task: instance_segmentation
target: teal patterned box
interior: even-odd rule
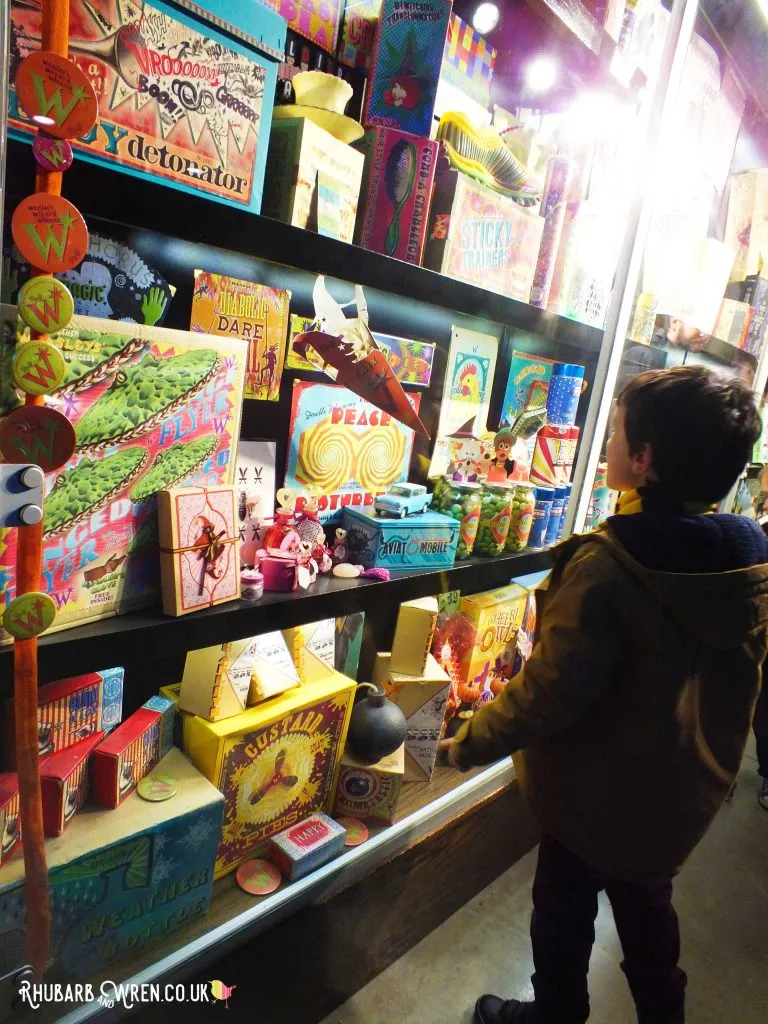
[[[346,530],[350,561],[364,566],[399,570],[419,568],[438,569],[453,567],[458,542],[459,524],[455,519],[430,510],[423,513],[410,515],[403,519],[382,518],[346,507],[343,512],[343,525]]]
[[[60,838],[47,841],[52,924],[51,955],[54,962],[45,980],[84,979],[98,973],[207,912],[211,899],[214,861],[221,834],[223,797],[175,747],[156,769],[176,780],[177,794],[161,803],[144,801],[134,792],[117,810],[83,809]],[[0,976],[26,964],[25,944],[24,863],[20,848],[0,870]],[[119,968],[111,977],[119,980]]]

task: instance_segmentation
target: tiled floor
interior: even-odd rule
[[[768,1020],[768,813],[757,806],[755,761],[748,755],[733,802],[725,808],[676,883],[676,902],[683,933],[683,964],[689,975],[688,1021],[692,1024],[766,1024]],[[489,992],[530,999],[531,956],[527,932],[535,852],[527,856],[326,1019],[322,1024],[471,1024],[471,1008],[478,993]],[[620,950],[608,904],[602,901],[590,974],[592,1005],[590,1024],[635,1024],[633,1006],[619,968]]]

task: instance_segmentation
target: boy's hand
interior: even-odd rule
[[[439,752],[445,754],[447,760],[450,765],[455,768],[460,768],[453,754],[454,743],[454,739],[442,739],[439,744]]]

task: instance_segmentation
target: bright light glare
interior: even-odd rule
[[[529,64],[525,73],[526,84],[532,92],[542,93],[550,90],[557,79],[558,70],[556,61],[549,57],[539,57]]]
[[[768,20],[768,0],[757,0],[757,5],[760,10]]]
[[[629,113],[628,108],[609,95],[597,93],[584,93],[574,101],[566,117],[566,123],[569,130],[575,134],[583,134],[594,138],[614,135],[620,131],[625,124]]]
[[[472,21],[473,26],[478,33],[482,35],[488,34],[495,29],[499,21],[500,14],[499,9],[496,3],[488,2],[484,2],[479,4],[474,13]]]
[[[49,126],[55,124],[54,119],[44,115],[36,114],[31,116],[33,117],[30,119],[40,126]]]

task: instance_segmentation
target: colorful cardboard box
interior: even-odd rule
[[[743,284],[742,300],[752,307],[752,315],[749,326],[744,339],[743,350],[756,357],[760,356],[768,327],[768,279],[756,273],[747,277]]]
[[[327,808],[334,795],[337,766],[344,744],[356,686],[353,681],[336,673],[323,680],[293,689],[263,704],[248,709],[237,716],[212,724],[194,715],[184,717],[184,749],[198,769],[225,794],[225,823],[215,867],[216,878],[228,873],[263,846],[269,838],[317,810]]]
[[[417,676],[392,671],[390,654],[379,652],[376,657],[374,668],[374,680],[384,687],[389,700],[398,705],[406,718],[404,780],[422,782],[431,778],[436,759],[451,688],[451,678],[430,653],[425,670]]]
[[[461,598],[460,614],[469,621],[474,632],[474,642],[462,660],[461,669],[463,680],[481,691],[488,690],[495,694],[510,680],[521,664],[521,656],[517,644],[519,631],[523,623],[529,598],[528,590],[517,584],[512,584],[492,591]]]
[[[327,619],[284,630],[282,632],[302,684],[319,681],[334,671],[335,663],[336,619]]]
[[[501,423],[511,425],[523,410],[531,408],[540,408],[546,405],[547,394],[554,364],[553,360],[514,350],[512,351],[505,393],[502,406]]]
[[[38,691],[38,743],[40,756],[45,757],[69,747],[97,731],[109,732],[119,723],[122,716],[124,669],[117,667],[62,680],[41,686]],[[6,738],[9,764],[13,767],[15,742],[14,731],[14,702],[10,698],[6,703]]]
[[[365,612],[358,612],[336,618],[336,631],[334,657],[334,667],[336,671],[353,679],[357,679],[364,631]]]
[[[289,827],[270,840],[269,844],[270,858],[285,876],[294,881],[306,875],[340,854],[343,850],[346,838],[346,829],[321,812],[316,812],[295,825]]]
[[[373,127],[354,146],[365,156],[354,244],[420,266],[426,233],[438,151],[438,143],[390,128]]]
[[[234,490],[232,486],[188,487],[161,490],[157,496],[157,511],[163,608],[164,614],[178,616],[240,598],[238,535],[236,524]]]
[[[342,759],[333,812],[337,817],[345,815],[359,820],[376,824],[391,824],[394,819],[403,781],[405,761],[405,746],[401,745],[396,751],[372,765],[362,763],[346,750]]]
[[[363,123],[367,126],[375,125],[397,129],[419,136],[430,137],[433,113],[452,5],[451,0],[420,0],[419,4],[404,0],[383,0],[379,15],[374,45],[374,54],[363,114]]]
[[[274,401],[278,399],[285,353],[291,292],[257,283],[206,272],[195,269],[190,330],[218,336],[241,338],[249,343],[245,382],[245,398]]]
[[[435,349],[435,343],[399,338],[377,332],[371,332],[375,342],[386,358],[397,380],[404,384],[427,387],[431,380]],[[297,335],[310,329],[313,319],[292,315],[286,367],[292,369],[311,371],[324,371],[330,376],[331,367],[324,368],[318,355],[316,363],[295,351],[294,342]],[[315,355],[314,350],[310,348],[307,355]]]
[[[92,789],[94,800],[103,807],[116,808],[132,791],[141,779],[153,769],[172,747],[176,712],[173,700],[158,696],[152,698],[128,718],[103,742],[92,753]]]
[[[713,336],[732,345],[737,348],[743,349],[746,341],[753,316],[753,309],[748,303],[728,298],[724,298],[713,333]]]
[[[90,792],[90,757],[94,749],[104,738],[104,732],[96,732],[70,747],[48,757],[40,768],[44,832],[47,837],[58,837],[86,802]]]
[[[213,865],[221,827],[222,797],[178,750],[171,750],[161,763],[160,770],[175,779],[177,791],[173,799],[149,804],[134,793],[116,810],[82,809],[61,837],[46,842],[51,912],[51,966],[46,972],[46,981],[86,978],[102,971],[112,978],[115,964],[207,912],[212,892]],[[0,970],[4,975],[26,964],[25,933],[19,925],[19,906],[23,907],[24,863],[18,856],[0,871]]]
[[[441,159],[438,165],[423,265],[445,275],[527,303],[529,299],[545,220],[525,209],[514,201],[451,168],[446,160]]]
[[[78,317],[52,338],[67,362],[65,379],[45,402],[65,413],[75,428],[77,447],[71,460],[46,478],[42,588],[58,605],[53,630],[103,618],[154,603],[160,594],[160,580],[155,496],[159,490],[183,484],[232,484],[235,449],[240,430],[246,343],[238,339],[225,339],[135,324]],[[0,577],[4,582],[4,604],[16,597],[16,535],[12,530],[0,552]],[[11,361],[0,358],[0,394],[4,393]]]
[[[316,44],[332,55],[335,55],[343,6],[343,0],[264,0],[267,6],[278,12],[288,23],[288,27],[304,38]]]
[[[376,495],[382,493],[393,483],[406,480],[413,444],[414,431],[341,386],[294,380],[285,486],[299,492],[314,487],[318,493],[319,517],[323,525],[340,522],[345,507],[371,507]],[[421,395],[407,394],[413,409],[418,413]]]
[[[340,63],[352,68],[368,71],[371,65],[378,18],[382,0],[346,0],[344,13],[342,37],[339,44],[338,57]]]
[[[18,777],[16,773],[0,773],[0,865],[4,864],[12,855],[21,842],[22,832],[19,800]]]
[[[438,615],[438,601],[434,596],[402,603],[399,608],[392,648],[389,670],[414,676],[421,676],[426,668]]]
[[[469,96],[476,102],[487,108],[490,102],[492,79],[498,51],[489,45],[485,37],[481,35],[469,24],[454,13],[451,16],[444,51],[440,79]]]
[[[435,569],[450,568],[454,562],[459,532],[459,523],[450,517],[431,511],[409,516],[403,520],[379,517],[355,508],[343,508],[343,523],[348,535],[347,542],[351,560],[366,567],[381,567],[396,570],[410,568],[428,568]]]
[[[279,630],[268,633],[189,652],[186,657],[179,699],[180,709],[213,722],[229,718],[241,712],[248,706],[277,695],[300,684],[300,679],[289,647]]]
[[[133,175],[209,197],[257,213],[260,209],[267,144],[279,60],[285,49],[285,20],[259,3],[232,6],[223,0],[206,0],[205,8],[188,0],[172,4],[156,0],[142,5],[139,18],[135,7],[112,0],[73,0],[69,18],[69,53],[90,80],[98,97],[100,118],[88,134],[72,143],[77,154],[92,162],[127,171]],[[14,56],[10,82],[14,81],[17,62],[38,46],[41,38],[41,10],[21,1],[12,5]],[[35,131],[12,88],[9,123],[13,134],[30,142]],[[73,97],[59,87],[54,111],[66,111]]]
[[[363,155],[305,117],[275,121],[271,130],[263,208],[266,216],[310,230],[317,230],[317,198],[319,173],[335,185],[338,210],[338,236],[341,241],[353,242],[364,159]]]

